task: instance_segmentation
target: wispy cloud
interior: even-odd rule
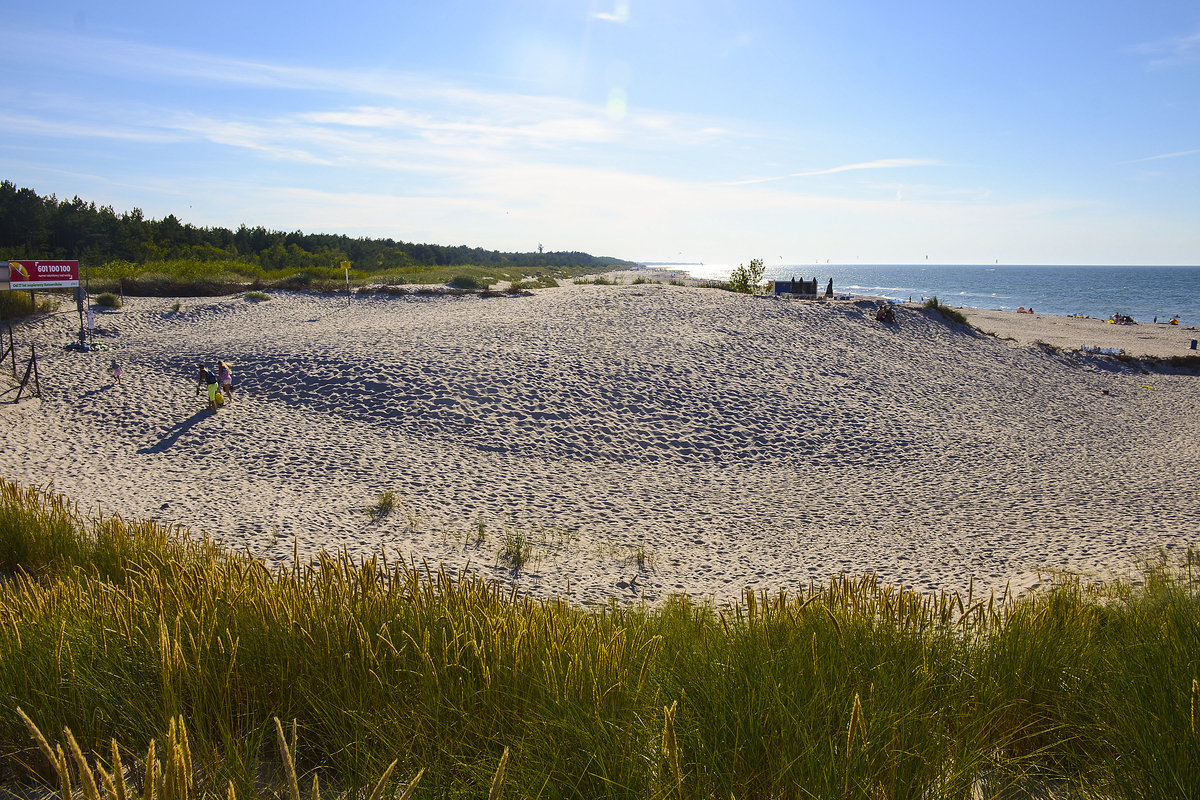
[[[1131,52],[1151,57],[1148,66],[1155,68],[1178,66],[1200,60],[1200,30],[1187,35],[1167,38],[1151,42],[1142,43],[1129,48]]]
[[[1169,153],[1118,162],[1120,164],[1133,164],[1168,159],[1190,156],[1200,154],[1200,149],[1189,150]]]
[[[491,162],[532,164],[545,159],[588,162],[610,159],[619,148],[626,160],[642,158],[649,169],[657,168],[646,153],[712,146],[740,135],[717,119],[635,108],[615,119],[603,104],[591,104],[572,98],[491,90],[417,73],[313,68],[251,62],[177,49],[74,36],[69,47],[60,47],[81,74],[107,74],[127,90],[95,103],[84,97],[13,96],[0,113],[0,130],[55,137],[164,142],[205,142],[300,165],[349,166],[426,174],[475,168]],[[203,111],[196,106],[191,92],[172,93],[144,92],[139,88],[148,81],[178,86],[196,82],[220,91]],[[235,101],[237,91],[249,88],[274,88],[272,111],[264,113]],[[37,44],[37,36],[25,36],[25,44]]]
[[[867,170],[906,168],[928,166],[944,166],[943,162],[929,159],[911,158],[889,158],[848,164],[825,168],[789,173],[783,175],[753,178],[727,182],[722,185],[746,185],[779,181],[794,178],[814,177],[852,171]]]
[[[0,112],[0,130],[53,138],[69,138],[123,141],[137,143],[156,143],[177,142],[181,140],[179,133],[160,126],[140,126],[136,124],[116,125],[94,121],[65,119],[60,116]]]

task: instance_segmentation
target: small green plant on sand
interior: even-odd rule
[[[751,294],[755,294],[759,291],[765,269],[763,259],[752,259],[748,265],[740,265],[731,273],[728,283],[730,289],[735,292]]]
[[[373,522],[384,517],[391,513],[396,508],[396,499],[394,491],[390,490],[386,490],[379,493],[374,504],[366,509],[366,512]]]
[[[170,308],[174,312],[180,312],[182,309],[182,303],[179,301],[175,301]]]
[[[500,559],[518,571],[523,568],[532,555],[533,543],[529,533],[519,528],[506,528],[503,533],[499,555]]]
[[[94,303],[98,306],[107,308],[118,309],[122,307],[122,301],[116,294],[110,293],[104,293],[96,296]]]
[[[270,300],[270,296],[262,291],[257,291],[246,292],[245,299],[252,302],[257,302]]]
[[[967,317],[960,311],[952,307],[940,303],[937,297],[935,296],[930,298],[925,302],[924,307],[928,309],[936,310],[946,319],[964,325],[970,325]]]

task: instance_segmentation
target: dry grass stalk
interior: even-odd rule
[[[404,790],[404,791],[397,795],[396,800],[409,800],[414,792],[418,783],[425,772],[423,767]]]
[[[674,725],[677,708],[677,701],[673,701],[670,707],[664,707],[663,753],[670,765],[675,782],[675,788],[678,795],[682,798],[682,774],[679,756],[678,744]]]
[[[30,732],[32,737],[37,744],[39,749],[42,753],[51,769],[58,773],[59,767],[57,756],[37,726],[21,708],[17,707],[16,711]]]
[[[301,800],[300,793],[293,755],[286,740],[282,725],[278,717],[273,717],[276,730],[278,744],[281,754],[290,793],[291,800]]]
[[[509,749],[506,745],[503,752],[493,779],[489,793],[488,800],[500,800],[505,774],[506,766],[509,755]]]
[[[1197,736],[1200,728],[1200,680],[1194,678],[1192,683],[1191,698],[1190,721],[1191,731],[1193,736]]]

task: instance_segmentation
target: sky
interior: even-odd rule
[[[80,2],[5,0],[0,9],[0,178],[37,191],[204,226],[254,226],[513,251],[570,250],[640,261],[886,264],[1200,264],[1200,4],[1169,1],[863,2],[859,0],[548,0],[339,2]]]

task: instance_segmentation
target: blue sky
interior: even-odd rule
[[[1190,2],[815,2],[707,0],[517,0],[513,2],[243,2],[169,3],[8,0],[0,8],[0,177],[37,190],[209,226],[246,225],[511,250],[574,250],[640,260],[795,263],[1199,264],[1200,260],[1200,5]]]

